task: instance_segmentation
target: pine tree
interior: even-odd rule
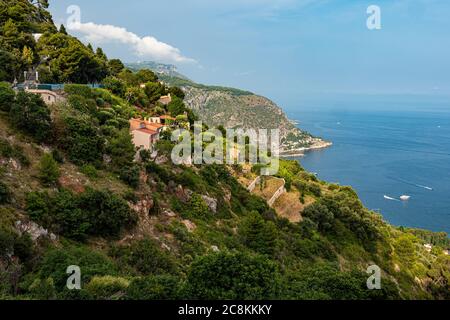
[[[102,60],[106,61],[108,60],[107,57],[103,51],[102,48],[98,47],[96,51],[96,56]]]
[[[65,26],[62,24],[61,23],[59,30],[60,33],[66,35],[67,35],[67,32]]]
[[[39,177],[43,185],[48,186],[55,185],[57,182],[60,176],[60,171],[57,163],[54,159],[52,155],[49,153],[45,153],[41,159],[40,164],[40,166],[39,171],[40,169]]]

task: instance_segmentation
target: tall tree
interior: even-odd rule
[[[40,96],[28,93],[22,91],[17,94],[16,100],[10,111],[10,117],[12,122],[16,127],[25,131],[40,141],[44,141],[50,137],[51,130],[52,126],[50,114],[50,111]]]
[[[67,35],[67,32],[65,26],[62,24],[61,23],[59,30],[60,33],[66,35]]]

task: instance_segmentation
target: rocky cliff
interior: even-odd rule
[[[198,114],[201,120],[211,126],[215,126],[222,125],[227,128],[262,129],[279,129],[281,140],[281,153],[286,155],[298,153],[308,149],[327,147],[331,144],[306,132],[299,129],[289,120],[281,108],[272,101],[262,96],[257,95],[251,92],[245,91],[238,89],[225,87],[204,85],[196,83],[179,74],[174,66],[163,65],[152,62],[144,62],[142,63],[127,64],[128,67],[135,70],[143,68],[148,68],[157,73],[160,78],[171,86],[177,86],[182,88],[186,95],[185,103]]]

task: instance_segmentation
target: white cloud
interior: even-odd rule
[[[151,36],[140,37],[124,28],[111,25],[101,25],[90,22],[86,23],[75,22],[68,25],[68,29],[74,31],[82,33],[87,41],[97,44],[115,42],[121,43],[130,46],[136,55],[142,58],[150,59],[162,62],[180,63],[191,62],[196,62],[195,60],[182,55],[179,49],[158,40]]]

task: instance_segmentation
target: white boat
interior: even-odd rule
[[[407,195],[403,195],[399,197],[401,198],[400,199],[403,201],[408,201],[411,197]]]

